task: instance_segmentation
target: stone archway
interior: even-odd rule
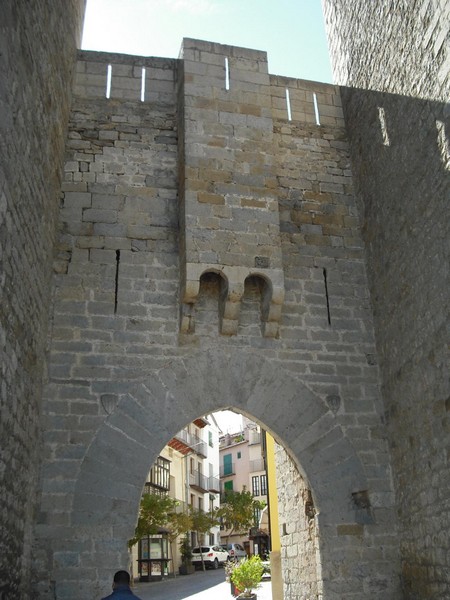
[[[228,407],[232,407],[255,418],[281,442],[306,477],[314,494],[319,517],[324,593],[325,598],[340,598],[351,589],[360,590],[360,581],[349,573],[349,578],[341,581],[331,580],[337,561],[363,561],[364,549],[370,550],[370,539],[365,540],[363,535],[342,537],[342,525],[355,526],[355,510],[351,502],[352,494],[368,488],[362,465],[326,403],[316,396],[297,378],[257,355],[240,350],[232,352],[221,349],[190,354],[186,357],[170,357],[163,369],[137,384],[124,395],[99,427],[82,461],[74,490],[68,528],[64,528],[65,543],[57,532],[58,542],[51,545],[64,549],[87,574],[86,593],[99,595],[109,584],[111,570],[126,563],[126,542],[133,530],[142,487],[150,464],[170,437],[199,415]],[[58,592],[57,597],[78,598],[80,593],[79,582],[69,582],[65,571],[59,568],[56,551],[53,575],[57,587],[64,587],[64,593]],[[364,572],[365,580],[375,576],[367,561]]]

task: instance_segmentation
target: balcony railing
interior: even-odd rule
[[[189,486],[201,492],[207,492],[209,489],[209,478],[204,475],[198,471],[194,471],[189,474]]]
[[[250,461],[249,468],[250,472],[264,471],[265,470],[264,461],[262,458]]]
[[[235,468],[235,464],[233,463],[228,463],[230,464],[220,466],[220,478],[233,475],[236,473]]]
[[[187,454],[190,450],[206,458],[207,454],[207,443],[197,436],[188,432],[187,430],[183,429],[176,434],[169,443],[169,446],[174,448],[178,450],[184,454]]]
[[[220,492],[220,479],[216,477],[210,476],[208,479],[208,491],[218,493]]]
[[[251,431],[249,435],[249,444],[251,445],[256,444],[260,444],[261,442],[261,432]]]
[[[235,434],[226,434],[219,439],[219,447],[222,448],[227,447],[244,442],[247,438],[247,432],[240,432]]]

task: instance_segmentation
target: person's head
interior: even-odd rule
[[[113,583],[113,588],[117,586],[124,585],[129,585],[130,583],[130,576],[128,572],[124,570],[119,570],[114,574]]]

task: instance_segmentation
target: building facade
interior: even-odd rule
[[[167,496],[178,502],[177,511],[189,513],[193,511],[212,512],[220,506],[219,453],[219,429],[212,414],[197,419],[175,435],[163,449],[151,468],[144,486],[143,493]],[[142,540],[131,549],[131,572],[142,581],[149,581],[159,579],[172,573],[177,573],[182,561],[180,546],[184,534],[174,538],[170,529],[163,528],[159,533]],[[220,540],[220,531],[217,525],[199,539],[196,531],[187,532],[192,547],[201,544],[218,544]]]
[[[221,491],[223,496],[228,492],[238,492],[247,491],[251,493],[254,499],[267,504],[267,496],[268,492],[267,475],[263,456],[262,437],[261,427],[244,416],[243,428],[235,433],[228,433],[220,437],[219,444]],[[223,527],[221,534],[223,542],[240,543],[245,549],[248,555],[259,554],[264,555],[268,549],[268,538],[267,534],[261,537],[256,530],[252,536],[250,531],[242,532],[231,531]],[[256,510],[254,516],[253,529],[258,530],[262,510]]]

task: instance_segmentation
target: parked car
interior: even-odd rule
[[[191,562],[196,568],[200,568],[202,565],[202,557],[206,568],[212,568],[217,569],[220,565],[224,565],[228,559],[228,552],[218,545],[212,546],[198,546],[193,548],[192,553],[193,557]]]
[[[237,543],[231,543],[227,544],[222,544],[222,548],[228,552],[228,559],[231,560],[235,559],[238,560],[242,558],[246,558],[247,554],[244,548],[241,544]]]

